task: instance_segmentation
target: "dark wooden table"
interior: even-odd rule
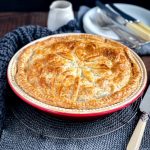
[[[6,33],[20,26],[26,25],[30,25],[30,24],[34,25],[38,25],[45,26],[47,25],[47,19],[48,13],[46,12],[20,12],[22,13],[18,12],[0,12],[0,37],[1,37]],[[148,74],[148,78],[150,81],[150,56],[143,56],[142,59],[144,62],[146,66]]]

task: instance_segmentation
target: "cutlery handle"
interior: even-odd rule
[[[145,30],[150,34],[150,27],[149,26],[144,24],[145,23],[139,22],[137,22],[138,25]]]
[[[140,120],[139,120],[137,125],[128,144],[127,147],[127,149],[125,150],[139,150],[139,149],[142,139],[146,125],[149,117],[148,118],[148,114],[144,113],[140,118]]]
[[[125,25],[131,30],[138,36],[146,41],[150,41],[150,31],[149,31],[145,29],[147,27],[143,26],[145,27],[142,26],[141,28],[141,25],[137,25],[140,23],[129,22]]]

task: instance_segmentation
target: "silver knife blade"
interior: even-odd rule
[[[122,25],[125,25],[128,21],[122,17],[122,16],[117,14],[111,10],[98,0],[96,2],[96,6],[97,6],[101,9],[102,9],[105,14],[111,18],[113,18],[113,20],[114,20],[118,23]]]
[[[143,100],[141,102],[140,107],[140,111],[145,113],[150,114],[150,84],[147,90],[145,95],[144,96]]]
[[[121,10],[112,3],[110,4],[108,4],[112,9],[121,15],[121,16],[129,21],[135,22],[139,22],[139,20],[138,20],[124,12],[124,11]]]

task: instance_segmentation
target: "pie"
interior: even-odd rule
[[[50,37],[45,40],[37,42],[23,49],[17,60],[17,71],[15,77],[15,79],[19,87],[26,93],[37,100],[47,104],[53,106],[70,109],[79,109],[83,110],[100,108],[113,105],[120,102],[125,101],[128,97],[134,93],[140,82],[142,73],[137,62],[134,57],[133,54],[129,48],[119,43],[99,36],[87,34],[69,34],[71,35],[58,36]]]

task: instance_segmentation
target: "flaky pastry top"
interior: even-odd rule
[[[40,101],[47,104],[63,108],[76,109],[91,109],[100,108],[112,105],[123,101],[134,92],[136,88],[137,88],[141,78],[141,72],[139,67],[137,63],[134,59],[133,55],[130,49],[117,42],[100,37],[100,36],[84,34],[80,34],[76,35],[70,35],[59,37],[51,37],[43,41],[37,42],[29,46],[23,50],[18,59],[17,64],[17,72],[15,78],[17,83],[27,94]]]

